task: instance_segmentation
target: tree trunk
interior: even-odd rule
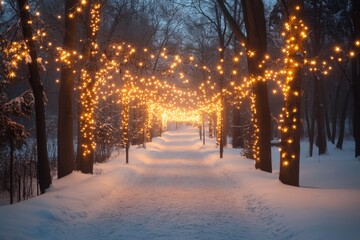
[[[82,115],[85,110],[81,101],[82,89],[77,90],[76,108],[77,107],[77,140],[76,163],[76,170],[81,171],[81,165],[84,160],[83,159],[84,152],[83,148],[84,140],[82,129]],[[83,64],[88,64],[90,57],[90,53],[89,40],[91,32],[90,24],[91,18],[90,14],[91,4],[89,3],[85,7],[85,8],[81,16],[83,18],[81,27],[85,29],[83,38],[87,40],[82,44],[82,53],[84,57],[83,60]],[[78,85],[81,86],[82,80],[81,76],[82,72],[78,71],[78,76],[79,81]]]
[[[280,181],[286,184],[294,186],[299,186],[299,174],[300,152],[300,133],[301,126],[300,122],[301,114],[300,110],[301,108],[301,95],[291,95],[286,98],[285,104],[285,108],[284,106],[286,112],[283,120],[281,138],[280,169],[280,173],[279,177]],[[301,92],[301,69],[295,69],[292,82],[289,85],[292,92]],[[297,109],[294,112],[293,109]]]
[[[81,106],[78,113],[80,117],[79,127],[81,131],[81,153],[77,155],[81,158],[79,160],[80,172],[93,174],[93,168],[95,149],[95,138],[94,134],[95,124],[95,111],[97,103],[96,99],[97,83],[96,73],[97,71],[97,57],[98,53],[97,36],[99,22],[97,21],[99,16],[100,6],[97,0],[93,0],[87,7],[86,12],[86,39],[84,49],[84,58],[85,66],[82,72],[80,88],[80,102]]]
[[[232,131],[232,144],[233,148],[243,148],[244,146],[244,142],[242,137],[241,120],[241,110],[235,107],[233,109],[233,119],[232,124],[233,122]]]
[[[317,134],[317,144],[319,152],[319,155],[325,154],[327,149],[327,144],[325,126],[325,116],[324,105],[325,107],[323,92],[323,88],[322,79],[318,76],[316,76],[315,83],[319,87],[316,87],[317,91],[315,91],[316,96],[313,96],[319,98],[318,104],[316,107],[317,114],[316,114]]]
[[[336,91],[335,98],[333,104],[334,104],[333,108],[332,119],[332,124],[331,141],[334,145],[335,143],[335,141],[337,128],[338,108],[338,104],[340,93],[341,88],[341,84],[338,84]]]
[[[222,92],[223,86],[222,82],[223,84],[224,79],[222,79],[220,83],[221,98],[220,103],[221,107],[221,111],[217,120],[218,122],[219,120],[220,130],[218,133],[220,135],[218,136],[219,140],[219,146],[220,154],[220,158],[223,158],[224,146],[226,143],[224,136],[225,136],[225,104],[224,97]]]
[[[310,120],[309,137],[309,156],[312,157],[313,155],[314,141],[315,135],[315,131],[316,113],[316,107],[315,107],[317,104],[313,102],[312,114]],[[313,101],[317,101],[317,97],[313,98]],[[314,95],[315,97],[315,94]]]
[[[9,181],[10,181],[9,185],[10,199],[10,204],[13,204],[14,192],[13,183],[14,167],[13,168],[14,162],[14,150],[15,150],[14,146],[14,142],[13,138],[10,138],[10,162],[9,171],[10,177]]]
[[[209,113],[211,114],[208,114],[209,124],[208,128],[209,128],[208,132],[209,134],[209,138],[213,138],[213,130],[214,126],[213,128],[214,123],[213,118],[213,113]]]
[[[199,133],[199,137],[201,141],[202,139],[202,125],[200,122],[198,125]]]
[[[129,127],[130,117],[130,98],[123,98],[122,104],[123,102],[122,119],[122,144],[125,149],[126,153],[126,164],[130,163],[129,162],[129,157],[130,139],[130,131]]]
[[[235,20],[227,9],[223,0],[217,0],[219,6],[222,10],[226,19],[229,23],[236,37],[238,38],[239,42],[246,42],[247,51],[253,51],[257,53],[253,56],[249,54],[247,56],[249,75],[253,78],[264,75],[264,69],[259,67],[259,65],[264,59],[267,53],[267,44],[266,23],[264,13],[264,3],[260,0],[241,0],[243,11],[245,25],[247,36],[244,35]],[[256,145],[252,148],[257,150],[255,167],[267,172],[272,172],[271,153],[271,119],[268,100],[267,83],[263,81],[256,81],[253,85],[253,90],[255,97],[255,106],[256,112],[255,116],[258,129],[254,138],[259,139],[254,141]]]
[[[22,190],[23,200],[25,200],[27,196],[25,195],[27,194],[26,191],[26,166],[27,165],[23,164],[23,172],[22,185],[23,189]]]
[[[50,186],[52,182],[50,172],[48,159],[47,144],[46,134],[45,113],[45,97],[42,82],[41,84],[39,69],[37,60],[38,59],[34,43],[31,25],[31,21],[29,12],[25,7],[29,5],[27,0],[17,0],[18,4],[20,17],[21,21],[23,36],[25,42],[28,48],[28,51],[32,61],[27,64],[29,69],[29,81],[34,95],[35,103],[36,132],[37,146],[38,168],[38,174],[39,178],[40,190],[41,194],[45,193],[45,190]]]
[[[306,120],[307,130],[308,137],[310,136],[311,132],[311,125],[309,113],[308,101],[308,97],[306,92],[304,92],[304,99],[305,97],[304,104],[305,120]]]
[[[76,170],[79,171],[81,167],[80,167],[82,155],[82,147],[83,141],[82,132],[80,128],[81,124],[81,117],[82,109],[80,101],[79,103],[80,96],[77,96],[77,105],[76,103],[77,111],[77,142],[76,161]]]
[[[61,178],[71,173],[74,168],[74,155],[73,132],[73,104],[74,80],[75,76],[73,72],[73,67],[74,63],[70,57],[67,61],[62,63],[61,72],[61,77],[59,95],[59,107],[58,130],[58,178]],[[77,21],[74,19],[69,17],[70,13],[73,12],[78,2],[77,0],[66,0],[65,5],[65,12],[64,16],[65,22],[65,29],[63,43],[63,51],[72,52],[76,50],[76,35]]]
[[[223,117],[222,115],[223,125],[222,123],[223,127],[222,135],[223,141],[223,147],[225,147],[226,149],[228,141],[227,140],[229,126],[228,122],[229,109],[229,105],[226,101],[225,97],[224,96],[223,105]]]
[[[18,202],[22,201],[21,200],[21,176],[19,171],[18,178],[18,192],[17,194]]]
[[[356,56],[352,60],[352,71],[353,93],[353,111],[354,109],[353,118],[353,133],[355,140],[355,157],[360,156],[360,61],[359,44],[356,44],[357,46]],[[353,33],[353,42],[360,41],[360,2],[357,0],[352,0],[353,8],[353,16],[352,14],[354,32]]]
[[[356,57],[357,58],[352,59],[352,63],[353,87],[353,133],[355,141],[355,157],[356,157],[360,156],[360,103],[360,54],[358,53]]]
[[[248,55],[247,62],[248,60],[248,68],[250,76],[253,77],[263,76],[264,72],[264,68],[259,68],[259,63],[261,63],[267,54],[266,27],[266,23],[264,15],[264,6],[262,0],[242,0],[241,2],[243,7],[245,24],[247,35],[247,49],[256,52],[255,56]],[[260,169],[267,172],[272,172],[271,153],[271,119],[268,100],[267,82],[262,81],[256,81],[254,84],[253,89],[255,96],[255,100],[256,118],[259,132],[257,133],[258,137],[258,159],[257,161]]]
[[[218,132],[219,143],[220,157],[221,158],[223,158],[224,147],[227,143],[226,138],[227,134],[226,127],[226,107],[225,98],[224,94],[223,89],[225,89],[225,79],[223,75],[223,73],[220,73],[218,81],[219,85],[220,99],[220,109],[219,117],[217,120],[219,124],[217,126],[221,127],[220,128]],[[224,36],[221,31],[218,30],[218,34],[220,41],[220,47],[221,51],[219,53],[219,63],[220,61],[222,66],[223,65],[224,57],[224,53],[225,49]]]
[[[344,104],[342,110],[340,121],[340,127],[338,140],[335,148],[342,149],[343,142],[345,130],[346,114],[347,112],[348,102],[350,95],[351,91],[351,87],[350,87],[347,92],[345,97]]]
[[[203,137],[202,135],[203,145],[205,145],[205,140],[206,142],[205,138],[206,140],[205,131],[205,113],[203,113],[202,116],[202,131],[203,129],[202,133]]]
[[[301,119],[301,84],[302,80],[301,71],[302,55],[304,40],[302,37],[302,28],[301,26],[302,22],[298,18],[302,16],[303,6],[303,1],[299,0],[293,1],[287,1],[288,17],[288,22],[289,26],[287,30],[288,36],[287,40],[288,44],[297,45],[299,49],[290,48],[287,53],[287,58],[294,60],[288,62],[286,84],[288,89],[285,98],[285,103],[283,115],[283,122],[281,132],[280,172],[279,177],[280,181],[285,184],[295,186],[299,186],[300,151]],[[299,6],[299,10],[295,10]],[[296,15],[296,19],[292,17]]]
[[[79,170],[83,173],[88,173],[93,174],[94,154],[95,154],[93,145],[93,141],[95,141],[93,137],[93,129],[90,128],[92,127],[85,127],[86,130],[81,133],[84,134],[85,132],[86,137],[82,136],[81,139],[82,148],[80,154]],[[82,119],[80,122],[80,127],[83,129],[85,125],[90,125],[90,120],[86,119]],[[87,103],[91,103],[95,96],[91,95],[86,97],[81,100]]]
[[[224,144],[224,111],[224,101],[222,96],[221,99],[221,108],[220,119],[217,120],[220,122],[220,123],[219,140],[220,138],[219,144],[220,154],[220,158],[223,158]]]
[[[326,131],[327,141],[330,141],[331,139],[330,121],[329,117],[329,113],[328,108],[326,108],[324,109],[325,119],[325,123]]]
[[[315,117],[316,117],[317,133],[316,144],[318,148],[319,155],[326,153],[327,148],[327,144],[325,124],[325,105],[326,103],[324,99],[324,90],[323,79],[316,73],[314,73],[314,80],[315,88],[314,97],[318,100],[314,102],[317,103],[314,107],[316,112]],[[321,14],[323,10],[323,0],[312,0],[314,8],[312,13],[313,19],[311,27],[312,27],[312,31],[309,34],[311,38],[311,50],[313,58],[318,58],[322,47],[321,42],[321,38],[322,38],[320,29],[320,25],[322,20]]]

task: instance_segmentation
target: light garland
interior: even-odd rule
[[[281,91],[286,101],[290,95],[299,96],[299,91],[293,92],[289,87],[293,77],[291,68],[276,70],[265,69],[265,76],[240,77],[237,69],[226,69],[226,60],[222,58],[212,67],[197,63],[196,58],[192,56],[169,55],[166,48],[162,49],[159,54],[152,52],[148,48],[137,49],[129,43],[113,44],[109,53],[102,53],[97,42],[94,38],[91,42],[91,57],[95,59],[97,67],[97,74],[91,74],[88,69],[80,69],[81,83],[78,89],[80,93],[80,102],[85,112],[79,117],[85,123],[81,129],[84,138],[88,139],[90,143],[82,145],[85,156],[94,150],[96,146],[94,137],[95,119],[94,113],[100,100],[106,100],[108,96],[119,95],[119,102],[125,106],[133,104],[132,108],[145,107],[145,116],[140,131],[144,132],[145,138],[150,139],[150,131],[154,122],[162,116],[163,127],[165,127],[170,118],[175,121],[183,121],[200,122],[204,112],[208,115],[221,112],[223,107],[219,102],[222,97],[232,105],[239,106],[244,99],[248,98],[252,100],[251,110],[256,113],[252,91],[252,86],[258,81],[274,81],[278,89],[273,90],[274,95]],[[293,64],[293,68],[305,65],[310,72],[317,72],[327,75],[333,68],[332,61],[341,62],[347,57],[355,57],[356,51],[345,51],[339,46],[334,46],[334,55],[329,60],[309,59],[303,58],[303,62],[298,62],[290,57],[295,52],[301,52],[301,46],[298,45],[295,37],[288,34],[293,28],[297,29],[299,36],[304,40],[307,35],[307,28],[300,19],[292,17],[286,26],[286,30],[283,34],[286,39],[286,44],[283,51],[286,56],[284,65]],[[28,55],[25,43],[14,41],[3,49],[10,64],[7,77],[12,78],[16,77],[16,71],[21,61],[28,61]],[[84,60],[84,56],[76,51],[69,52],[49,42],[38,47],[42,49],[57,49],[59,56],[56,61],[68,65],[72,65]],[[91,37],[95,38],[99,28],[101,4],[94,4],[91,9]],[[244,50],[228,58],[238,65],[242,58],[255,56],[257,52],[247,50],[245,44],[241,44]],[[193,82],[186,70],[186,66],[194,70],[205,72],[205,77],[199,81],[198,87],[195,87]],[[231,81],[221,89],[211,77],[216,74],[226,77],[233,75],[238,81]],[[258,160],[258,130],[256,121],[253,116],[255,140],[253,151],[253,158]],[[147,70],[153,66],[157,55],[159,55],[162,66],[149,77]],[[68,17],[73,18],[87,5],[89,1],[81,0],[78,5]],[[34,40],[41,42],[47,37],[46,31],[39,29],[34,33]],[[258,68],[264,68],[269,61],[276,61],[267,54],[259,64]],[[300,109],[292,109],[291,112],[283,112],[281,122],[290,117],[292,112],[297,113]],[[128,112],[123,114],[124,128],[128,128]],[[293,119],[293,123],[291,128],[295,129],[300,119]],[[219,123],[223,120],[217,115],[217,131],[219,131]],[[355,48],[360,48],[360,39],[354,42]],[[177,83],[170,83],[169,78],[176,79]],[[287,128],[281,128],[282,133],[290,130]],[[35,16],[41,16],[41,12],[35,11]],[[118,79],[122,79],[121,86],[117,83]],[[291,144],[293,140],[289,138],[287,143]]]
[[[303,46],[307,36],[308,28],[301,19],[295,15],[289,16],[289,21],[285,25],[286,32],[282,33],[286,40],[286,45],[284,49],[286,56],[283,62],[287,65],[285,82],[282,89],[284,96],[285,105],[282,111],[280,120],[281,126],[280,126],[282,142],[280,152],[281,164],[281,168],[285,168],[294,165],[293,160],[299,157],[299,140],[294,138],[299,137],[300,111],[299,107],[301,102],[301,80],[300,73],[301,69],[307,61],[304,61],[306,52]],[[309,71],[318,71],[315,60],[309,61],[311,67]],[[296,11],[300,11],[300,7],[296,7]]]

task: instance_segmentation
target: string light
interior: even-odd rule
[[[298,140],[294,140],[299,137],[300,112],[297,109],[300,105],[301,78],[299,78],[299,72],[303,66],[308,65],[310,72],[320,71],[320,67],[318,63],[317,59],[305,59],[306,52],[303,46],[306,38],[308,29],[302,20],[296,14],[289,17],[289,21],[285,25],[285,31],[283,35],[286,44],[284,50],[285,58],[284,63],[286,64],[285,77],[285,81],[282,86],[282,90],[284,97],[285,105],[282,109],[282,112],[280,116],[280,126],[282,143],[280,153],[281,159],[281,169],[294,166],[296,158],[299,154]],[[341,51],[340,47],[336,46],[335,51],[339,52]],[[323,67],[327,66],[327,62],[322,62]],[[299,11],[301,7],[297,6],[295,10]]]
[[[227,69],[226,64],[227,59],[221,58],[215,67],[197,63],[195,56],[169,55],[165,47],[157,54],[146,48],[140,50],[127,43],[122,43],[111,46],[111,54],[102,54],[97,41],[91,41],[91,56],[96,57],[98,71],[94,76],[86,69],[79,69],[82,82],[79,87],[81,104],[85,111],[80,118],[86,123],[81,130],[84,138],[91,140],[91,144],[82,146],[86,155],[95,149],[95,139],[93,133],[95,126],[95,118],[94,113],[100,100],[106,100],[108,96],[119,95],[118,103],[124,106],[133,106],[129,109],[145,108],[145,114],[143,126],[139,128],[149,140],[150,128],[160,117],[164,128],[169,120],[169,116],[176,121],[183,121],[200,122],[204,113],[210,115],[217,112],[217,129],[219,138],[219,133],[221,118],[219,114],[223,109],[222,97],[226,102],[238,107],[244,99],[251,98],[251,110],[256,114],[255,103],[252,87],[258,81],[273,80],[277,88],[272,90],[274,94],[281,92],[286,100],[291,94],[296,97],[300,97],[299,91],[292,91],[289,87],[293,77],[293,72],[292,68],[276,70],[265,69],[265,76],[240,77],[241,73],[236,69]],[[326,75],[332,70],[331,61],[343,62],[346,57],[354,57],[357,52],[353,50],[347,52],[340,46],[334,46],[334,55],[330,60],[306,59],[306,54],[297,38],[289,33],[296,24],[299,39],[306,39],[308,30],[304,23],[299,19],[293,16],[285,26],[285,31],[281,34],[287,39],[283,51],[286,55],[283,64],[290,65],[294,68],[307,66],[310,72],[320,72]],[[29,59],[25,43],[20,41],[9,44],[4,50],[11,66],[7,76],[11,78],[16,77],[16,71],[20,62]],[[56,61],[70,65],[75,64],[84,60],[84,56],[76,52],[69,52],[49,42],[39,48],[53,48],[57,50],[58,54]],[[91,37],[95,37],[99,29],[101,4],[94,4],[91,9]],[[241,43],[243,50],[228,58],[234,63],[238,64],[243,58],[256,56],[256,51],[247,49],[245,43]],[[196,87],[186,71],[183,71],[184,66],[204,73],[204,79],[199,80],[199,86]],[[253,159],[258,159],[259,155],[258,138],[258,128],[256,119],[253,115],[252,122],[254,129]],[[154,71],[154,76],[148,77],[146,70],[150,69],[158,55],[163,61],[163,69]],[[226,85],[220,87],[213,78],[216,73],[227,78],[236,77],[237,81],[228,81]],[[75,18],[89,2],[81,0],[68,17]],[[34,40],[41,42],[47,36],[46,31],[39,29],[34,36]],[[258,68],[264,68],[269,61],[275,61],[268,53],[259,64]],[[123,129],[129,129],[128,112],[122,113]],[[304,56],[302,63],[291,57],[293,52],[300,52]],[[289,112],[283,112],[282,119],[288,117],[293,113],[297,113],[299,109],[293,109]],[[298,119],[292,119],[291,129],[295,129],[299,121]],[[170,84],[169,78],[181,79],[178,84]],[[121,86],[112,83],[117,79],[121,79]],[[353,43],[356,47],[360,47],[360,39]],[[290,128],[282,128],[282,132],[288,132]],[[41,16],[40,12],[36,11],[35,16]],[[225,51],[219,47],[218,52]],[[122,139],[127,142],[130,139]]]
[[[95,120],[94,113],[99,101],[99,97],[98,92],[100,84],[105,81],[104,73],[106,73],[106,70],[94,71],[95,66],[90,66],[81,70],[81,82],[79,87],[80,95],[81,114],[80,117],[80,132],[81,132],[83,141],[81,146],[82,154],[83,156],[87,156],[93,153],[95,149],[96,145],[95,136],[94,129],[95,131]],[[93,62],[97,60],[96,57],[98,54],[98,46],[97,42],[96,37],[98,31],[98,27],[100,20],[100,4],[95,3],[91,7],[91,23],[90,25],[92,30],[90,40],[90,52],[89,61]],[[76,55],[78,54],[75,52],[70,53],[63,50],[62,53],[61,61],[71,65],[71,63],[68,59],[71,54]]]

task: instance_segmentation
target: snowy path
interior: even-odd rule
[[[238,149],[227,149],[223,159],[219,159],[214,140],[207,139],[207,145],[203,147],[197,136],[197,128],[186,128],[179,131],[166,132],[161,138],[157,138],[144,149],[134,147],[131,151],[130,164],[126,165],[124,154],[112,156],[108,162],[96,165],[95,169],[97,174],[91,175],[75,172],[63,178],[54,181],[47,193],[13,205],[0,206],[0,239],[8,240],[49,239],[55,240],[110,239],[118,240],[149,239],[173,239],[236,240],[240,239],[315,240],[351,240],[360,239],[360,207],[358,203],[360,196],[360,161],[352,157],[353,147],[346,151],[340,151],[329,148],[331,155],[313,158],[306,157],[306,147],[303,148],[301,177],[302,187],[296,188],[282,184],[278,180],[279,153],[277,149],[272,149],[274,172],[270,174],[254,169],[253,161],[240,156]]]
[[[124,190],[115,192],[101,201],[94,213],[81,221],[71,224],[59,232],[61,239],[280,239],[276,232],[268,232],[269,228],[263,227],[264,222],[254,216],[245,205],[244,200],[238,199],[232,193],[237,191],[228,180],[215,174],[210,167],[202,163],[202,156],[196,149],[197,137],[193,130],[180,135],[169,131],[163,138],[163,142],[153,147],[152,159],[138,179]],[[149,145],[150,152],[153,146]]]

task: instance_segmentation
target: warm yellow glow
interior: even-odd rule
[[[285,40],[285,44],[282,50],[284,54],[283,59],[276,59],[268,54],[261,56],[253,49],[248,49],[245,43],[241,43],[242,49],[235,54],[226,55],[213,65],[197,62],[196,57],[170,53],[165,47],[158,52],[154,52],[149,48],[138,49],[129,43],[120,43],[112,45],[110,53],[104,53],[96,40],[91,41],[91,55],[97,57],[97,73],[93,74],[85,69],[77,69],[73,71],[81,76],[81,84],[76,89],[80,94],[81,103],[86,110],[81,117],[86,123],[81,131],[84,137],[92,140],[92,144],[83,146],[85,156],[95,148],[93,134],[95,119],[94,113],[100,100],[105,100],[110,96],[118,96],[116,102],[131,109],[144,108],[146,118],[141,128],[150,139],[150,130],[155,121],[161,122],[165,126],[169,120],[199,122],[203,113],[208,115],[221,112],[224,107],[222,100],[239,108],[244,99],[250,98],[252,114],[256,115],[255,101],[256,97],[253,93],[254,84],[258,82],[274,81],[275,86],[272,92],[282,94],[285,100],[291,97],[300,97],[301,92],[293,90],[291,85],[294,80],[297,68],[307,66],[306,71],[316,74],[321,73],[325,75],[331,73],[333,62],[344,62],[350,57],[356,56],[358,50],[352,51],[335,45],[332,59],[324,60],[319,57],[312,59],[306,57],[306,52],[302,46],[308,34],[308,28],[299,17],[291,16],[282,34]],[[11,68],[6,77],[15,78],[19,62],[29,59],[28,51],[24,42],[13,42],[6,52]],[[54,43],[49,42],[38,48],[56,48],[58,53],[57,62],[67,65],[71,65],[83,61],[85,57],[79,53],[56,47]],[[244,76],[237,63],[243,62],[244,57],[257,59],[263,57],[256,65],[265,72],[263,76]],[[288,117],[293,124],[279,129],[284,133],[289,133],[295,129],[301,119],[291,118],[291,113],[297,113],[301,109],[291,109],[283,112],[280,118],[280,124]],[[93,4],[91,10],[91,23],[92,37],[95,38],[100,25],[100,4]],[[256,117],[252,116],[255,142],[253,146],[254,160],[259,158],[258,136],[259,132]],[[163,61],[164,69],[161,73],[154,73],[150,77],[146,71],[151,67],[155,60]],[[203,77],[196,79],[192,78],[184,69],[185,64],[203,73]],[[78,5],[68,17],[73,18],[90,2],[81,0]],[[40,38],[48,36],[44,30],[36,30],[33,39],[40,42]],[[128,113],[123,109],[122,118],[124,122],[123,129],[128,129]],[[219,86],[217,78],[220,74],[225,80],[225,86]],[[217,116],[216,131],[220,129],[221,116]],[[277,66],[278,70],[267,68],[273,61]],[[175,78],[179,85],[169,83],[168,78]],[[353,44],[360,47],[360,41],[356,40]],[[224,49],[218,47],[218,52],[225,53]],[[127,142],[129,137],[124,137],[123,142]],[[292,145],[292,138],[286,141]],[[293,156],[288,152],[288,159]],[[299,60],[296,56],[302,56]],[[40,12],[34,13],[39,16]],[[298,5],[296,9],[301,10]]]

